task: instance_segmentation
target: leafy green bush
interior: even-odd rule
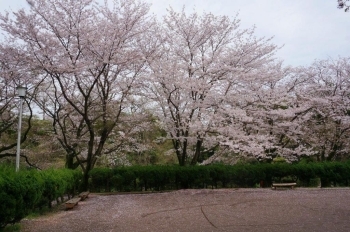
[[[318,185],[317,180],[315,183],[316,175],[316,166],[312,163],[301,163],[293,165],[293,174],[297,176],[298,180],[298,184],[299,186],[308,187],[310,186],[314,187]]]
[[[214,188],[237,187],[255,187],[260,185],[262,187],[270,187],[273,182],[297,182],[298,185],[306,187],[313,186],[317,186],[320,180],[323,187],[330,186],[348,186],[350,177],[350,162],[346,163],[337,162],[319,163],[311,163],[302,162],[298,164],[290,164],[281,162],[270,164],[266,163],[229,165],[188,166],[143,166],[121,167],[110,169],[97,168],[90,172],[91,180],[91,184],[90,188],[96,191],[109,191],[109,189],[120,191],[139,191],[143,190],[150,191],[155,191],[185,188]]]
[[[349,186],[350,172],[350,167],[348,161],[347,163],[335,162],[324,162],[322,163],[318,163],[314,165],[318,168],[316,168],[316,175],[320,178],[321,182],[321,187],[342,186]]]
[[[89,172],[90,180],[90,190],[93,191],[98,192],[102,192],[104,191],[109,192],[110,190],[111,178],[113,174],[112,170],[108,168],[95,168]]]
[[[62,198],[66,193],[70,197],[74,196],[78,192],[79,186],[82,178],[82,174],[79,170],[59,169],[50,169],[40,172],[42,178],[44,182],[44,189],[43,196],[41,200],[40,208],[46,205],[50,208],[52,207],[52,201],[57,200],[58,202],[58,198],[64,199]]]
[[[0,166],[0,229],[8,224],[17,222],[32,212],[45,206],[51,206],[52,201],[72,191],[73,186],[77,186],[80,182],[81,172],[63,169],[61,170],[48,170],[44,171],[30,170],[20,170],[19,172],[15,172],[14,168],[9,168],[5,166]]]

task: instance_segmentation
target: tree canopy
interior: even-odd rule
[[[23,84],[29,87],[26,109],[32,115],[31,107],[35,105],[52,124],[52,140],[59,144],[65,152],[66,168],[83,168],[86,184],[89,171],[104,158],[111,165],[116,165],[116,156],[122,159],[131,152],[139,154],[151,150],[156,141],[171,141],[173,149],[163,152],[176,155],[180,165],[217,162],[234,163],[243,157],[268,161],[281,156],[290,163],[310,154],[320,160],[342,159],[349,154],[349,85],[350,65],[349,58],[342,58],[317,61],[309,67],[287,67],[274,55],[279,48],[273,42],[273,38],[257,37],[254,28],[241,28],[239,19],[205,13],[186,13],[184,9],[178,13],[170,7],[162,20],[158,20],[149,14],[149,4],[135,0],[124,0],[101,3],[91,0],[70,0],[61,2],[54,0],[26,0],[31,8],[0,14],[0,27],[5,37],[0,45],[0,83],[1,139],[0,156],[11,154],[14,146],[6,139],[5,132],[16,125],[16,104],[14,90],[16,85]],[[158,134],[161,138],[145,135],[152,130],[163,132]],[[24,139],[30,128],[31,117],[28,117]]]

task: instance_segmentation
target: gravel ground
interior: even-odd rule
[[[102,231],[120,231],[124,232],[149,231],[188,231],[192,232],[201,231],[303,231],[350,231],[350,188],[312,189],[297,188],[293,190],[250,189],[182,190],[164,193],[107,195],[90,194],[89,198],[81,202],[72,210],[61,210],[56,213],[29,220],[25,219],[21,221],[22,231],[45,232],[91,231],[95,232]]]

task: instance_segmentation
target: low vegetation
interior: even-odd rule
[[[230,188],[253,187],[270,187],[273,182],[297,182],[297,186],[308,187],[313,187],[350,186],[350,162],[301,163],[295,164],[282,163],[270,164],[238,164],[233,166],[229,165],[188,166],[143,166],[121,167],[112,169],[104,168],[96,168],[90,172],[90,178],[89,187],[91,191],[98,192],[129,191],[156,191],[171,190],[187,188]]]
[[[41,211],[52,207],[52,201],[62,202],[65,196],[71,197],[77,193],[79,185],[81,182],[81,172],[65,169],[50,169],[45,171],[29,170],[23,170],[19,172],[15,172],[14,168],[9,168],[2,165],[0,168],[0,229],[10,223],[16,223],[31,213]]]

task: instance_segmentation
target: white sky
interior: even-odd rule
[[[350,57],[350,13],[345,13],[343,10],[337,9],[337,0],[186,0],[144,0],[152,4],[151,11],[158,15],[165,15],[167,6],[172,6],[175,10],[180,11],[184,5],[187,11],[191,12],[195,10],[200,13],[204,11],[211,12],[216,15],[226,15],[233,18],[238,12],[241,22],[242,28],[249,28],[254,25],[256,26],[256,35],[260,37],[264,36],[269,37],[274,36],[273,42],[279,46],[285,45],[277,54],[280,59],[284,60],[285,65],[309,65],[316,59],[322,59],[344,57]],[[18,9],[27,5],[25,0],[0,0],[0,11],[9,10],[9,11]]]

